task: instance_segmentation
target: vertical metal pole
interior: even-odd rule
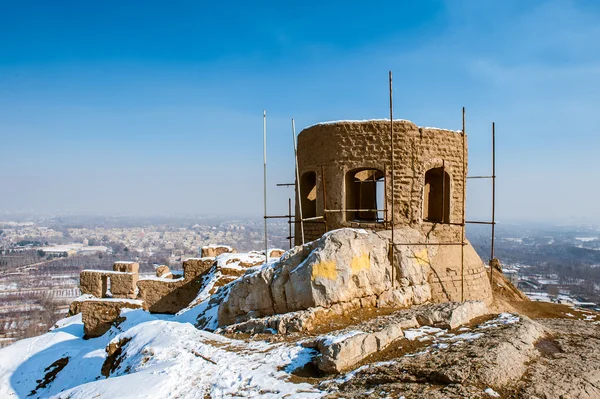
[[[495,258],[495,184],[496,180],[495,163],[495,121],[492,124],[492,214],[491,237],[491,250],[490,267],[491,271],[490,276],[490,284],[493,284],[493,269],[491,260]]]
[[[289,244],[290,250],[292,247],[292,215],[291,198],[288,198],[288,215],[289,235]]]
[[[463,163],[462,167],[463,173],[463,182],[462,215],[461,238],[461,301],[464,301],[464,257],[466,218],[466,192],[467,188],[466,186],[467,182],[466,149],[466,133],[465,110],[465,106],[462,109],[462,138],[463,154],[462,159]]]
[[[389,100],[390,122],[390,136],[391,154],[390,158],[391,166],[391,209],[392,213],[391,222],[391,239],[392,243],[390,251],[391,255],[391,273],[392,287],[396,286],[395,285],[394,266],[394,249],[395,245],[394,236],[395,212],[394,183],[395,185],[394,171],[395,173],[394,158],[394,145],[393,122],[393,94],[392,77],[392,73],[393,72],[389,71]]]
[[[298,165],[297,146],[295,128],[295,122],[292,117],[292,125],[293,141],[295,161],[296,182],[297,202],[301,232],[301,236],[302,246],[305,243],[304,228],[302,210],[301,192],[300,191],[301,188],[300,183],[300,177]]]
[[[321,168],[321,172],[322,176],[321,181],[322,186],[323,202],[323,210],[324,208],[323,214],[325,226],[325,232],[329,231],[328,230],[327,216],[327,212],[325,211],[327,207],[326,184],[324,171],[324,167],[322,165]]]
[[[384,205],[384,226],[389,223],[388,218],[387,194],[387,165],[384,164]]]
[[[445,199],[446,201],[445,194],[445,160],[442,160],[442,191],[441,218],[441,222],[445,224]]]
[[[264,229],[265,251],[265,263],[268,263],[269,254],[268,251],[268,244],[267,221],[267,144],[266,115],[266,109],[263,112],[263,150],[264,172]]]

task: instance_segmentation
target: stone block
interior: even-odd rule
[[[183,262],[184,277],[186,281],[194,279],[202,275],[208,271],[213,265],[216,259],[212,258],[192,258]]]
[[[102,300],[86,300],[81,303],[82,320],[84,325],[84,333],[86,337],[91,338],[99,337],[108,331],[112,325],[121,323],[124,319],[120,314],[123,308],[137,309],[142,307],[141,301],[126,300],[122,301],[110,299]]]
[[[111,274],[107,274],[107,277],[110,278],[110,290],[113,298],[129,298],[133,299],[137,297],[136,290],[136,286],[138,279],[138,273],[113,273]]]
[[[80,272],[80,289],[83,294],[88,294],[98,298],[102,298],[106,293],[107,288],[106,281],[103,277],[103,273],[98,271],[84,270]]]
[[[144,309],[154,313],[158,313],[173,314],[187,307],[196,297],[201,287],[201,281],[197,280],[186,280],[182,279],[143,279],[138,281],[139,298],[144,301]]]
[[[162,277],[170,274],[170,269],[168,266],[164,265],[161,265],[157,267],[156,272],[156,276],[158,277]]]
[[[215,257],[221,254],[226,253],[232,253],[236,252],[236,250],[229,246],[221,245],[208,245],[210,246],[205,246],[201,248],[201,257]]]
[[[139,263],[133,262],[115,262],[113,265],[113,271],[119,272],[138,273],[139,273]]]

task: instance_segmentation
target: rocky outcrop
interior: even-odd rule
[[[328,307],[341,302],[349,302],[354,299],[380,294],[391,286],[390,264],[387,255],[387,245],[377,234],[360,230],[344,229],[328,233],[318,240],[295,248],[285,253],[279,262],[269,265],[251,273],[247,273],[232,286],[227,297],[219,307],[219,325],[225,325],[234,323],[250,312],[260,316],[264,316],[307,309],[313,307]]]
[[[532,386],[530,381],[521,381],[522,377],[538,369],[537,364],[541,360],[539,346],[553,332],[541,324],[526,317],[516,317],[512,315],[501,315],[495,319],[491,319],[480,325],[450,334],[445,330],[436,330],[405,356],[401,349],[387,353],[393,360],[374,364],[356,371],[352,378],[329,389],[339,393],[339,397],[352,398],[362,398],[366,388],[385,391],[388,396],[405,395],[435,399],[448,398],[479,398],[490,397],[485,392],[502,392],[501,397],[536,398],[583,397],[587,396],[562,396],[555,392],[539,390],[539,386],[547,386],[555,383],[550,381],[538,381],[540,385]],[[521,385],[529,392],[535,392],[539,395],[523,395]],[[599,366],[592,366],[591,369],[599,370]],[[556,369],[555,374],[562,373]],[[381,359],[389,359],[385,355]]]
[[[460,300],[460,291],[468,292],[464,299],[482,300],[487,303],[491,302],[491,292],[481,260],[474,262],[471,258],[471,265],[467,270],[464,287],[458,286],[455,277],[440,277],[439,269],[444,260],[440,255],[442,246],[420,244],[428,241],[418,230],[403,228],[394,232],[397,242],[415,244],[398,246],[394,253],[394,271],[388,255],[390,248],[387,231],[378,233],[354,229],[342,229],[329,232],[318,240],[292,249],[285,253],[279,261],[259,269],[248,272],[228,288],[228,294],[218,308],[219,325],[223,326],[244,321],[253,318],[317,308],[331,308],[336,305],[345,304],[359,307],[370,306],[401,308],[432,301],[443,302]],[[434,287],[444,287],[445,292],[453,292],[442,301]],[[455,253],[451,251],[451,261],[455,260]],[[450,262],[448,270],[455,266]]]
[[[423,326],[434,326],[449,329],[453,329],[487,313],[487,309],[483,301],[473,302],[423,305],[414,308],[397,311],[389,315],[376,317],[324,336],[304,342],[304,346],[318,348],[319,354],[314,361],[320,370],[327,373],[338,373],[353,367],[371,355],[384,350],[393,343],[404,337],[403,330]]]

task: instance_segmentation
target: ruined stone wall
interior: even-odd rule
[[[389,120],[357,122],[340,122],[315,125],[304,130],[298,135],[298,159],[300,176],[311,171],[317,174],[316,200],[317,216],[323,216],[325,199],[328,209],[346,209],[346,176],[348,172],[362,168],[377,169],[385,173],[387,207],[391,210],[391,177]],[[443,166],[450,177],[450,223],[462,223],[463,181],[463,136],[461,132],[430,128],[420,128],[408,121],[394,121],[394,146],[395,170],[394,175],[395,219],[396,225],[416,227],[428,232],[434,228],[436,236],[445,241],[460,240],[460,226],[446,224],[442,227],[438,224],[423,222],[423,191],[426,170]],[[349,221],[346,213],[327,213],[328,230],[344,227],[363,227],[371,229],[389,228],[386,223],[359,223]],[[305,226],[306,242],[318,238],[322,232]],[[300,243],[300,224],[296,223],[296,244]],[[325,183],[326,199],[323,194],[323,179]],[[391,222],[391,211],[386,219]]]
[[[431,272],[429,276],[429,283],[431,288],[433,302],[446,302],[468,300],[483,300],[490,306],[492,298],[492,292],[488,279],[488,275],[480,258],[472,246],[467,242],[464,249],[464,264],[461,265],[461,250],[460,246],[438,246],[436,254],[431,260],[430,264],[431,268]]]

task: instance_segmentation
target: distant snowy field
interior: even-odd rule
[[[41,336],[23,340],[0,350],[0,398],[62,398],[67,399],[112,398],[195,398],[248,397],[259,396],[265,398],[317,398],[325,394],[308,384],[296,384],[289,381],[289,372],[309,362],[314,354],[313,350],[293,344],[271,344],[264,342],[242,342],[197,329],[180,316],[155,316],[140,310],[127,311],[127,320],[101,337],[83,341],[83,325],[80,315],[61,320],[57,328]],[[124,339],[132,339],[124,346],[123,359],[116,371],[107,378],[100,373],[107,356],[105,349],[110,342],[118,342]],[[45,388],[39,386],[55,361],[68,357],[68,363]]]

